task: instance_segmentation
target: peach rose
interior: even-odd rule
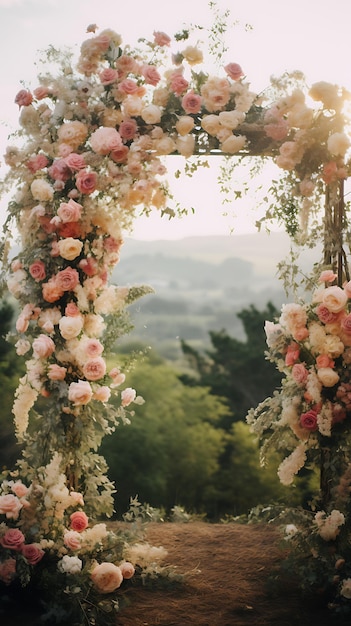
[[[58,283],[55,277],[51,277],[48,282],[42,285],[42,291],[43,299],[47,302],[52,303],[60,299],[64,292],[60,285]]]
[[[30,544],[26,544],[22,545],[21,552],[22,554],[30,565],[36,565],[43,557],[45,553],[37,544],[34,543]]]
[[[114,83],[118,78],[118,71],[112,68],[105,68],[100,72],[99,77],[102,84],[103,85],[109,85]]]
[[[48,374],[47,374],[49,379],[55,381],[60,381],[64,380],[67,372],[67,368],[60,366],[56,364],[50,364],[48,368]]]
[[[122,575],[124,579],[128,579],[132,578],[135,572],[135,569],[132,563],[125,561],[119,565]]]
[[[59,240],[58,245],[59,253],[62,258],[69,261],[73,260],[80,255],[83,247],[83,242],[78,239],[74,239],[73,237],[67,237],[69,238]]]
[[[40,334],[32,343],[33,353],[36,358],[44,359],[49,357],[55,350],[55,343],[51,338],[44,334]]]
[[[87,516],[84,511],[76,511],[70,515],[71,527],[72,530],[77,532],[80,533],[85,530],[88,526],[89,520]]]
[[[84,375],[88,380],[95,381],[101,379],[105,375],[106,371],[106,363],[102,357],[98,357],[93,359],[88,360],[84,365],[82,370]]]
[[[18,498],[18,497],[12,494],[7,494],[0,496],[0,514],[4,514],[9,519],[18,519],[19,513],[22,507],[22,504]]]
[[[244,136],[240,136],[232,135],[226,139],[221,145],[221,148],[223,152],[230,154],[234,154],[238,152],[244,147],[246,142],[246,137]]]
[[[68,394],[68,399],[76,406],[85,405],[89,403],[92,398],[93,394],[91,387],[88,381],[79,380],[78,382],[72,382],[69,387]]]
[[[204,130],[209,134],[212,136],[216,136],[218,133],[221,127],[219,120],[219,116],[214,114],[210,114],[203,117],[201,121],[201,125]]]
[[[104,403],[108,401],[111,395],[111,391],[109,387],[105,386],[101,386],[94,390],[93,399]]]
[[[88,130],[86,125],[79,121],[75,120],[65,122],[59,127],[58,132],[58,138],[60,143],[64,143],[69,145],[75,151],[85,140],[88,134]]]
[[[97,182],[98,180],[96,172],[89,171],[85,170],[80,170],[76,177],[76,185],[79,191],[83,194],[88,195],[94,192],[97,187]]]
[[[144,77],[146,84],[149,84],[153,86],[156,86],[160,80],[161,77],[159,73],[154,65],[153,65],[146,64],[141,67],[141,75]]]
[[[161,31],[154,31],[153,33],[154,39],[154,43],[162,47],[163,46],[169,46],[171,41],[171,38],[165,33]]]
[[[91,578],[97,590],[101,593],[111,593],[120,587],[123,580],[123,576],[120,568],[112,563],[106,563],[97,564],[91,573]]]
[[[175,126],[178,133],[182,136],[184,136],[188,134],[194,127],[195,123],[193,118],[189,116],[180,116],[177,121]]]
[[[17,551],[21,551],[23,545],[25,540],[25,536],[20,530],[15,528],[10,528],[12,529],[7,530],[5,534],[0,538],[0,543],[5,549],[9,549]]]
[[[15,495],[19,498],[23,497],[27,495],[29,490],[27,486],[22,483],[22,481],[18,480],[11,485],[11,489]]]

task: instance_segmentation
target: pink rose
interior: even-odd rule
[[[33,94],[36,100],[41,100],[48,96],[50,92],[49,91],[48,87],[44,86],[39,86],[33,90]]]
[[[66,306],[65,311],[65,315],[68,317],[73,317],[78,316],[81,314],[79,309],[77,305],[73,302],[69,302]]]
[[[119,133],[115,128],[109,127],[100,127],[94,131],[90,138],[90,142],[92,150],[96,153],[102,155],[108,155],[112,151],[120,148],[122,144],[121,137]]]
[[[322,176],[323,180],[326,184],[329,184],[334,181],[337,180],[337,164],[333,161],[324,164],[323,168],[323,172]]]
[[[98,263],[93,257],[90,257],[80,260],[78,265],[81,270],[88,276],[93,276],[97,274],[99,268]]]
[[[286,366],[290,366],[294,364],[298,359],[299,358],[300,350],[299,345],[295,343],[292,343],[288,346],[285,358],[285,364]]]
[[[49,162],[47,158],[44,154],[38,154],[30,157],[26,163],[27,168],[31,171],[30,172],[34,174],[36,172],[46,167],[47,166]]]
[[[154,39],[154,43],[159,46],[169,46],[171,42],[171,38],[165,33],[161,31],[154,31],[153,33]]]
[[[11,549],[17,551],[21,551],[23,545],[25,540],[24,534],[18,529],[13,528],[8,530],[7,530],[5,534],[0,538],[0,544],[6,549]]]
[[[307,412],[302,414],[300,417],[300,423],[303,429],[304,428],[312,432],[316,431],[318,429],[317,416],[318,414],[316,410],[312,409]]]
[[[189,85],[189,82],[184,78],[182,74],[178,71],[179,72],[174,72],[170,79],[170,89],[175,95],[179,96],[184,93],[187,89]]]
[[[120,568],[112,563],[107,563],[107,562],[96,565],[91,574],[91,578],[97,590],[101,593],[111,593],[115,591],[120,586],[123,581],[123,576]]]
[[[70,169],[70,170],[77,171],[85,168],[86,164],[83,156],[74,152],[71,152],[71,153],[67,155],[64,159],[64,160],[66,164]]]
[[[202,97],[197,94],[195,94],[192,89],[191,91],[187,93],[183,96],[181,104],[183,108],[187,114],[195,114],[200,112],[202,104]]]
[[[346,419],[347,415],[346,411],[341,405],[337,404],[334,404],[332,408],[332,424],[340,423],[344,421]]]
[[[90,385],[88,381],[79,380],[78,382],[72,382],[69,387],[68,394],[68,399],[76,406],[85,405],[89,403],[92,398],[93,393]]]
[[[122,54],[116,61],[116,65],[121,75],[127,75],[133,73],[137,70],[137,63],[135,59],[131,56],[126,54]]]
[[[45,553],[44,552],[37,544],[33,543],[34,544],[26,544],[22,545],[21,551],[22,555],[26,558],[27,562],[31,565],[36,565],[43,557]]]
[[[55,350],[55,343],[51,338],[44,334],[40,334],[32,343],[33,353],[36,358],[42,358],[40,359],[48,358]]]
[[[6,584],[7,585],[9,585],[15,577],[16,573],[16,560],[13,558],[9,558],[4,561],[0,563],[0,580]]]
[[[120,135],[124,140],[128,141],[134,138],[136,134],[137,130],[137,124],[135,120],[133,119],[127,119],[122,122],[119,127],[119,131]]]
[[[17,94],[15,98],[15,103],[20,107],[24,106],[28,106],[32,103],[33,99],[33,97],[30,91],[23,89],[17,93]]]
[[[303,363],[295,363],[292,368],[292,375],[294,379],[297,383],[305,383],[307,379],[308,375],[308,371]]]
[[[46,270],[45,266],[43,262],[39,260],[36,260],[31,264],[29,268],[29,272],[33,279],[37,282],[44,280],[46,276]]]
[[[55,302],[61,298],[64,292],[61,287],[56,280],[56,276],[52,278],[50,278],[48,282],[42,285],[42,291],[43,299],[47,302],[51,303]]]
[[[332,312],[324,305],[321,304],[316,307],[316,313],[320,321],[325,324],[328,324],[336,322],[338,318],[338,314]]]
[[[124,163],[128,160],[129,149],[126,145],[122,145],[119,149],[115,150],[113,150],[110,154],[110,158],[116,163]]]
[[[27,330],[29,326],[29,323],[28,318],[26,318],[22,313],[18,318],[16,322],[16,328],[17,332],[21,333],[25,333]]]
[[[101,386],[94,390],[93,399],[94,399],[104,403],[108,402],[109,399],[111,395],[111,391],[109,387],[105,386]]]
[[[348,298],[351,298],[351,281],[347,281],[349,282],[344,283],[343,288],[345,292],[346,293]]]
[[[94,192],[97,187],[97,173],[89,171],[85,170],[80,170],[76,177],[76,185],[79,191],[83,194],[89,195]]]
[[[136,395],[136,391],[132,388],[125,388],[121,393],[121,403],[123,407],[125,407],[132,403],[135,399]]]
[[[22,507],[22,503],[20,501],[17,496],[10,494],[0,495],[0,514],[5,514],[8,519],[18,519],[19,513]]]
[[[67,372],[67,369],[56,364],[50,364],[48,368],[48,374],[47,374],[49,379],[55,381],[60,381],[64,380]]]
[[[11,489],[15,495],[19,498],[24,497],[28,492],[28,487],[22,483],[23,482],[19,480],[14,483],[11,487]]]
[[[141,73],[144,78],[146,83],[155,86],[157,85],[161,78],[160,74],[159,73],[154,65],[144,64],[141,69]]]
[[[228,63],[224,68],[229,77],[234,80],[239,80],[243,75],[244,77],[244,73],[240,65],[236,63]]]
[[[65,182],[70,179],[72,174],[70,169],[66,163],[64,159],[56,159],[53,163],[48,169],[49,174],[54,180],[59,181]]]
[[[62,202],[57,210],[57,214],[62,222],[65,224],[71,222],[78,222],[81,216],[82,212],[82,205],[72,199],[67,202]]]
[[[264,130],[267,136],[275,141],[280,141],[286,138],[289,131],[289,126],[287,120],[281,119],[276,123],[268,124],[264,126]]]
[[[326,271],[322,271],[319,278],[319,282],[325,282],[323,283],[329,282],[331,283],[332,282],[337,278],[337,274],[336,274],[331,270],[324,270]]]
[[[70,523],[71,527],[72,530],[80,533],[81,532],[85,530],[88,526],[89,520],[85,512],[81,511],[76,511],[70,515],[71,525]]]
[[[124,579],[128,579],[132,578],[135,572],[135,569],[132,563],[125,561],[119,565],[122,575]]]
[[[64,542],[65,546],[71,550],[76,551],[74,550],[79,550],[81,546],[81,537],[79,533],[75,530],[69,530],[64,533]]]
[[[70,291],[74,290],[77,285],[78,285],[79,281],[79,275],[77,271],[73,268],[69,266],[63,270],[57,273],[56,277],[56,281],[58,286],[63,292]]]
[[[350,334],[351,332],[351,314],[349,314],[344,317],[343,318],[341,322],[341,327],[342,331],[348,334]]]
[[[91,359],[86,362],[83,367],[83,373],[86,379],[93,381],[99,380],[105,375],[106,371],[106,363],[102,357],[96,357],[98,358]]]
[[[112,68],[106,68],[101,71],[99,75],[102,85],[109,85],[115,82],[118,78],[118,71]]]
[[[127,78],[120,82],[118,86],[118,90],[124,94],[128,95],[132,95],[138,92],[139,86],[134,80]]]

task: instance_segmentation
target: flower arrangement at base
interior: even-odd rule
[[[285,536],[292,549],[286,565],[298,572],[302,588],[309,592],[322,589],[328,598],[330,607],[340,612],[350,611],[351,551],[349,540],[351,528],[351,507],[350,503],[351,473],[351,282],[345,282],[342,287],[335,284],[337,276],[331,269],[320,273],[320,286],[313,291],[311,303],[292,303],[283,305],[278,322],[266,322],[265,328],[268,347],[267,358],[275,363],[283,378],[281,388],[248,413],[247,420],[253,431],[261,441],[261,461],[265,464],[270,450],[278,450],[284,457],[278,468],[278,475],[283,485],[291,485],[296,475],[303,469],[320,471],[320,491],[307,509],[284,510],[278,518],[286,523]]]

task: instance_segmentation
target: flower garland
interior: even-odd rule
[[[304,467],[321,469],[321,491],[309,511],[286,512],[282,517],[297,523],[287,527],[287,537],[296,548],[291,559],[298,558],[294,564],[300,574],[302,587],[309,588],[325,587],[332,607],[343,613],[350,610],[351,554],[348,538],[350,527],[350,512],[349,496],[351,480],[350,470],[351,352],[351,281],[345,282],[342,288],[335,283],[337,276],[332,270],[325,270],[319,275],[320,286],[313,292],[311,303],[293,303],[284,305],[277,323],[267,322],[265,327],[268,347],[267,358],[274,363],[283,376],[281,388],[248,414],[247,419],[253,431],[262,441],[262,462],[266,463],[269,450],[279,450],[285,456],[278,469],[278,475],[283,485],[291,485],[295,477]]]
[[[27,357],[25,374],[20,380],[13,407],[16,433],[25,450],[14,471],[3,479],[0,490],[0,579],[6,588],[17,584],[55,591],[58,605],[67,607],[61,619],[67,624],[67,614],[92,624],[111,619],[118,604],[114,591],[139,568],[152,568],[153,557],[143,556],[96,519],[113,514],[113,486],[106,476],[106,462],[97,452],[103,436],[111,432],[119,422],[128,423],[132,414],[129,405],[143,402],[134,389],[123,387],[126,379],[119,363],[109,368],[106,351],[130,326],[124,308],[150,290],[146,287],[125,287],[109,285],[109,277],[118,260],[124,232],[129,230],[137,214],[155,209],[172,215],[175,211],[167,205],[172,198],[166,182],[164,156],[176,154],[188,158],[213,154],[271,157],[286,174],[285,185],[304,216],[316,206],[326,183],[345,178],[350,174],[349,143],[342,110],[348,93],[336,86],[318,82],[308,94],[318,105],[309,106],[304,91],[296,86],[288,96],[281,83],[272,87],[271,94],[284,90],[276,100],[253,94],[238,63],[226,63],[218,78],[192,69],[204,59],[198,45],[189,45],[170,55],[172,39],[162,32],[155,32],[153,42],[144,42],[145,50],[122,47],[121,37],[109,28],[95,35],[96,26],[89,26],[90,37],[82,44],[76,72],[72,68],[70,56],[48,51],[48,62],[60,61],[57,76],[42,74],[35,90],[21,89],[14,100],[20,109],[18,140],[6,149],[5,162],[9,169],[2,190],[18,189],[9,205],[1,251],[5,284],[20,306],[14,339],[17,354]],[[21,250],[9,260],[13,222],[20,236]],[[325,435],[334,417],[325,412],[318,420]],[[309,435],[298,450],[313,448],[315,434]],[[285,221],[279,208],[272,215]],[[189,38],[186,31],[176,41]],[[330,363],[323,368],[335,373]]]

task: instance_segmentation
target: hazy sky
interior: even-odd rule
[[[8,132],[17,126],[18,111],[13,99],[22,85],[35,87],[37,71],[35,65],[38,50],[43,50],[50,45],[77,48],[86,37],[87,24],[95,23],[102,28],[112,28],[121,35],[124,43],[135,43],[139,37],[151,38],[154,30],[162,30],[172,35],[186,25],[193,23],[208,26],[213,16],[208,0],[178,0],[174,4],[164,0],[134,0],[128,3],[117,0],[0,0],[0,14],[1,34],[0,43],[2,95],[0,102],[0,131],[1,155],[4,151]],[[288,2],[284,0],[246,0],[242,2],[217,0],[218,11],[230,8],[232,21],[238,24],[231,28],[228,35],[229,50],[223,62],[237,62],[242,66],[253,91],[258,93],[268,85],[270,76],[297,69],[304,72],[309,83],[322,80],[342,85],[351,90],[350,47],[351,0],[296,0]],[[185,235],[227,233],[233,225],[239,232],[251,230],[254,218],[238,205],[229,207],[229,211],[240,214],[237,220],[222,217],[221,199],[216,183],[216,164],[209,172],[188,184],[175,182],[170,178],[172,188],[181,202],[196,208],[195,216],[189,216],[185,219],[169,222],[158,218],[141,220],[136,224],[135,235],[140,238],[171,238]],[[254,194],[247,205],[253,208],[255,201]],[[248,24],[253,28],[247,32],[244,24]]]

